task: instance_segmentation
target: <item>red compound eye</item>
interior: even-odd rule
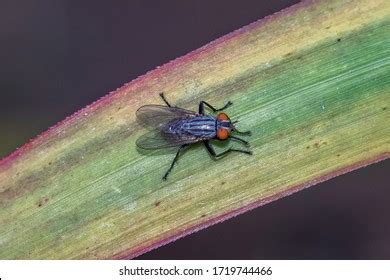
[[[228,139],[230,134],[229,130],[228,130],[224,128],[219,128],[217,131],[217,138],[220,140],[224,140]]]
[[[231,119],[227,116],[227,114],[222,112],[218,114],[217,119],[221,121],[226,121]]]

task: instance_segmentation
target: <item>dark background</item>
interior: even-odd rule
[[[236,29],[297,2],[285,0],[263,1],[194,1],[59,1],[53,0],[23,1],[1,0],[0,8],[0,159],[30,139],[69,115],[138,76]],[[365,259],[390,258],[390,223],[388,218],[390,212],[388,180],[389,160],[336,178],[323,183],[177,241],[139,257],[141,259],[317,259]]]

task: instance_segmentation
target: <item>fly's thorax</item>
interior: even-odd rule
[[[164,130],[169,133],[183,135],[190,135],[199,139],[210,139],[215,138],[216,134],[216,119],[211,116],[206,116],[200,115],[194,117],[174,120],[170,122]]]

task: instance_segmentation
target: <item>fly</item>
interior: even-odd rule
[[[232,105],[232,102],[228,102],[221,108],[217,109],[204,101],[200,101],[198,113],[173,106],[167,101],[163,93],[160,96],[166,105],[145,105],[139,108],[136,113],[137,119],[141,124],[152,129],[142,136],[136,141],[136,145],[140,148],[149,150],[173,147],[179,147],[175,156],[169,168],[163,177],[165,181],[178,159],[181,152],[192,144],[199,142],[203,142],[210,155],[214,158],[217,159],[231,152],[236,152],[251,155],[251,150],[246,150],[230,148],[220,153],[216,152],[210,141],[214,140],[224,141],[230,138],[239,141],[248,146],[249,144],[246,140],[230,134],[233,132],[244,135],[251,135],[250,131],[241,132],[237,130],[230,119],[227,114],[221,111]],[[217,117],[205,114],[205,105],[213,112],[219,112]]]

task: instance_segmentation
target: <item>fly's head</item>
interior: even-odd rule
[[[225,140],[229,138],[232,132],[235,132],[239,134],[247,135],[251,135],[251,131],[245,131],[243,132],[236,129],[234,125],[237,121],[232,122],[226,113],[222,112],[217,115],[217,138],[220,140]]]
[[[226,113],[222,112],[217,115],[217,138],[220,140],[224,140],[228,139],[232,131],[235,129],[230,119]]]

